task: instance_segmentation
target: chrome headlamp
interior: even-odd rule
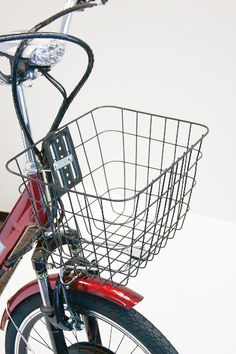
[[[40,46],[36,48],[31,52],[29,57],[32,63],[33,63],[40,66],[51,66],[61,61],[62,58],[65,52],[65,45],[59,40],[51,40],[50,43]]]

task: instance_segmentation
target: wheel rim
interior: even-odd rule
[[[88,338],[85,330],[74,332],[64,332],[65,339],[68,347],[69,354],[112,354],[116,353],[121,354],[151,354],[136,338],[125,329],[110,319],[94,311],[90,311],[85,315],[95,317],[98,321],[100,332],[101,330],[102,344],[100,347],[88,342]],[[28,315],[21,324],[17,333],[15,343],[15,354],[41,354],[43,349],[44,354],[53,353],[51,348],[50,341],[42,314],[39,308]],[[106,333],[106,337],[105,339],[104,333]]]

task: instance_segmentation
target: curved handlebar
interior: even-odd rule
[[[67,41],[78,45],[83,48],[86,52],[88,56],[88,63],[87,68],[82,78],[68,97],[64,98],[58,113],[51,127],[50,131],[54,131],[59,125],[67,109],[75,97],[87,80],[93,68],[94,58],[92,49],[85,42],[78,38],[70,35],[59,33],[51,32],[42,32],[38,33],[32,32],[34,33],[24,33],[16,34],[12,35],[0,36],[0,42],[3,42],[17,40],[21,40],[26,41],[37,38],[43,39],[47,38],[56,39]],[[18,86],[17,77],[17,73],[19,60],[21,56],[19,51],[15,56],[12,71],[12,87],[13,99],[18,119],[23,130],[30,144],[33,145],[34,143],[30,134],[24,122],[22,115],[21,109],[17,92],[17,84]],[[35,152],[40,159],[40,151],[35,151]]]
[[[49,132],[56,130],[61,122],[69,106],[84,84],[87,80],[92,70],[94,59],[92,50],[87,44],[78,38],[62,33],[44,33],[42,32],[38,33],[38,31],[58,19],[75,11],[81,11],[87,8],[100,5],[104,5],[108,0],[78,0],[76,5],[65,9],[51,16],[45,20],[39,23],[26,33],[21,33],[12,35],[0,36],[0,43],[3,42],[17,40],[21,40],[13,58],[12,67],[12,91],[14,104],[17,116],[22,129],[30,145],[34,144],[33,140],[24,120],[17,92],[17,86],[19,83],[18,70],[20,61],[23,53],[28,44],[28,41],[37,38],[53,38],[68,41],[77,44],[85,50],[88,56],[88,66],[82,78],[69,95],[68,97],[65,96]],[[41,153],[35,146],[34,150],[40,161],[41,159]],[[7,79],[2,76],[2,80]]]

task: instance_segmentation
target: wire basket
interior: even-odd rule
[[[207,127],[199,124],[122,108],[106,106],[97,108],[78,118],[36,144],[38,148],[43,147],[45,160],[43,165],[36,161],[37,177],[25,173],[25,156],[26,150],[9,161],[8,166],[10,171],[21,176],[29,198],[33,204],[38,223],[44,232],[47,246],[50,238],[57,244],[55,252],[48,246],[49,259],[48,264],[54,267],[65,267],[84,274],[117,284],[126,284],[129,278],[136,276],[140,268],[144,268],[175,234],[176,230],[181,228],[188,210],[193,188],[196,182],[197,164],[202,155],[201,150],[202,141],[208,132]],[[29,180],[38,185],[40,192],[40,209],[34,194],[29,187]],[[47,214],[47,222],[43,221],[41,215],[43,209]],[[38,176],[44,176],[44,181],[40,180]]]

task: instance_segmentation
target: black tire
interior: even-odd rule
[[[117,327],[114,326],[115,330],[122,328],[121,333],[129,333],[133,340],[140,344],[144,353],[157,354],[178,354],[177,352],[166,338],[162,334],[159,330],[154,327],[151,323],[134,309],[126,309],[112,302],[110,302],[100,297],[83,293],[70,292],[68,295],[69,300],[74,310],[78,313],[85,315],[91,315],[103,321],[105,319],[104,323],[109,322],[118,325]],[[15,325],[19,328],[25,320],[41,306],[41,299],[39,294],[36,294],[27,299],[17,306],[12,315],[13,322],[9,321],[7,328],[5,346],[6,350],[6,354],[24,354],[28,352],[27,349],[15,351],[15,344],[17,335],[19,339]],[[90,353],[90,351],[82,350],[78,349],[78,353]],[[104,352],[101,348],[101,353],[110,353],[110,349],[104,349]],[[22,330],[22,334],[27,336],[27,328]],[[126,350],[121,350],[119,354],[127,354]],[[29,320],[29,327],[34,320]],[[41,350],[39,354],[43,354]],[[22,340],[20,340],[22,346]]]

